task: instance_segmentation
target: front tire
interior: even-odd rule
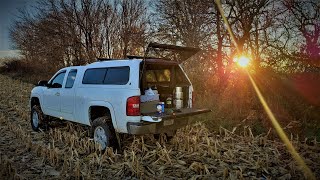
[[[100,117],[95,119],[93,122],[91,130],[91,135],[96,143],[100,144],[101,148],[101,150],[105,150],[108,147],[112,147],[116,145],[116,138],[114,129],[111,122],[110,118],[105,116],[106,117]]]
[[[39,128],[42,126],[46,125],[45,121],[45,117],[40,107],[41,106],[35,105],[34,105],[31,110],[31,121],[30,121],[32,129],[35,131],[39,131]]]

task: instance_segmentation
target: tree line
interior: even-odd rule
[[[185,0],[158,0],[152,1],[140,0],[41,0],[30,10],[21,10],[11,30],[11,38],[26,60],[35,64],[49,64],[57,68],[73,65],[82,65],[95,61],[97,57],[112,58],[124,58],[128,55],[143,55],[147,44],[152,41],[194,47],[199,47],[203,50],[193,61],[186,62],[185,66],[196,73],[201,72],[217,74],[221,81],[227,80],[232,71],[233,59],[239,52],[249,54],[252,59],[254,68],[269,67],[283,72],[312,71],[319,69],[320,63],[320,2],[316,0]],[[224,22],[223,16],[228,22],[229,26]],[[220,5],[223,15],[219,10]]]

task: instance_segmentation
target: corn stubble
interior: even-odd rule
[[[254,136],[248,126],[240,130],[236,128],[230,131],[221,127],[219,132],[210,132],[204,125],[199,123],[179,130],[174,138],[169,143],[163,135],[159,140],[155,140],[152,135],[138,136],[125,135],[122,143],[123,151],[119,152],[110,148],[102,152],[99,146],[94,143],[92,139],[88,138],[88,128],[65,122],[52,123],[49,131],[36,133],[32,132],[29,122],[29,114],[28,99],[32,85],[0,75],[0,81],[2,85],[0,89],[0,112],[1,132],[8,132],[3,136],[12,134],[13,138],[11,144],[20,144],[22,156],[6,155],[10,150],[2,146],[0,154],[1,176],[12,179],[47,178],[74,178],[99,179],[103,178],[122,179],[130,178],[149,179],[175,179],[179,178],[186,179],[256,179],[260,178],[269,179],[288,179],[292,178],[303,179],[303,174],[291,157],[282,143],[278,141],[270,140],[267,135]],[[309,146],[292,135],[291,140],[316,176],[320,178],[320,150],[319,143],[314,140],[313,145]],[[24,169],[27,162],[30,167],[39,162],[34,159],[41,159],[42,166],[49,167],[40,172],[34,168]],[[1,144],[8,143],[2,136]],[[26,162],[23,157],[33,156]],[[236,130],[242,132],[236,134]],[[47,170],[51,168],[55,170]]]

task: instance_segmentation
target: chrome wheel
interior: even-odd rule
[[[103,127],[99,126],[95,128],[94,135],[94,141],[99,144],[101,145],[102,150],[104,150],[107,146],[108,142],[107,138],[106,133]]]
[[[32,115],[32,119],[33,125],[36,129],[37,128],[39,124],[39,117],[37,112],[35,110]]]

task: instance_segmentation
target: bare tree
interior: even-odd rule
[[[21,11],[20,16],[11,31],[11,36],[16,45],[28,59],[41,62],[49,62],[57,67],[73,65],[78,65],[92,62],[98,57],[107,57],[112,58],[125,56],[129,53],[141,53],[143,48],[146,44],[145,39],[146,35],[147,17],[145,2],[141,0],[139,1],[130,0],[126,1],[82,0],[51,0],[47,1],[40,1],[36,7],[38,13],[34,14]]]
[[[118,5],[117,11],[119,19],[119,31],[120,45],[122,53],[122,57],[126,57],[129,54],[139,54],[143,53],[143,49],[146,43],[145,39],[147,24],[148,20],[146,16],[147,11],[144,0],[126,0],[124,1],[119,1],[117,5]]]
[[[158,18],[159,23],[157,28],[160,38],[164,39],[171,43],[175,44],[177,43],[182,44],[188,46],[198,47],[202,45],[207,43],[210,37],[213,25],[210,16],[210,10],[212,10],[209,5],[212,1],[185,0],[187,1],[177,0],[172,1],[168,0],[159,0],[156,4],[156,11]]]
[[[320,5],[319,1],[315,0],[305,0],[301,1],[295,0],[283,0],[282,2],[284,7],[287,9],[290,15],[289,21],[293,28],[292,31],[304,39],[304,44],[301,44],[301,53],[305,55],[310,62],[319,66],[320,64],[320,9]]]
[[[267,30],[263,30],[262,34],[263,38],[262,43],[266,44],[264,55],[268,57],[268,61],[267,64],[275,69],[287,72],[304,71],[308,69],[311,70],[315,68],[314,65],[318,67],[319,51],[319,29],[319,13],[319,2],[311,0],[298,1],[285,0],[281,1],[277,1],[273,7],[272,12],[270,17],[272,26]]]
[[[239,0],[225,0],[222,5],[225,15],[227,18],[231,27],[231,31],[233,32],[235,42],[231,42],[237,44],[237,53],[248,53],[253,57],[255,66],[257,67],[260,65],[261,57],[261,52],[262,50],[261,45],[263,37],[261,36],[265,30],[272,26],[271,19],[271,13],[270,11],[272,6],[275,1],[269,0],[255,0],[251,1]],[[235,50],[231,50],[231,52]],[[232,47],[232,45],[229,46]]]

